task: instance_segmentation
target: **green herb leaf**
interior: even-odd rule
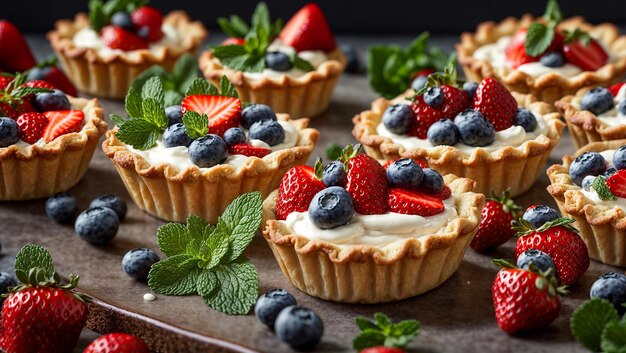
[[[198,267],[198,260],[186,254],[179,254],[165,259],[158,262],[153,265],[149,273],[148,280],[148,285],[151,290],[158,293],[168,295],[177,295],[175,296],[195,294],[197,279],[202,270]]]
[[[220,82],[220,95],[223,96],[235,98],[239,98],[238,92],[237,91],[234,85],[228,80],[227,75],[226,77],[225,75],[221,77]]]
[[[213,55],[220,60],[222,64],[236,71],[255,72],[262,72],[265,66],[263,57],[249,54],[245,47],[237,45],[230,45],[226,46],[221,46],[213,48]],[[263,59],[261,67],[257,64]]]
[[[215,291],[219,290],[220,283],[215,272],[209,271],[203,271],[197,276],[196,286],[196,290],[198,294],[202,297],[210,297]]]
[[[174,83],[176,87],[176,91],[181,93],[186,91],[186,90],[191,83],[198,75],[198,66],[196,58],[190,54],[184,54],[178,59],[173,68],[171,74],[172,74]]]
[[[112,122],[117,126],[119,127],[125,123],[128,120],[124,118],[115,114],[110,114],[109,117]]]
[[[356,323],[358,328],[363,331],[367,329],[377,329],[378,327],[375,323],[364,317],[356,317],[355,320]]]
[[[258,294],[258,276],[255,266],[247,259],[241,258],[227,265],[221,265],[213,269],[219,283],[219,290],[213,291],[208,295],[203,297],[204,301],[210,306],[219,311],[229,314],[237,314],[242,315],[248,313],[250,309],[256,302]]]
[[[330,143],[332,144],[327,145],[325,152],[326,156],[327,159],[332,160],[338,160],[342,153],[342,148],[338,145],[334,143]]]
[[[153,122],[139,118],[131,118],[118,128],[116,136],[120,141],[131,146],[136,149],[141,150],[146,150],[155,146],[158,139],[162,133],[162,129]]]
[[[382,313],[375,313],[373,322],[363,317],[356,317],[356,324],[362,332],[353,340],[353,346],[358,352],[366,348],[376,346],[383,346],[399,348],[404,348],[419,334],[420,326],[419,322],[415,320],[405,320],[396,324],[392,323],[386,315]]]
[[[125,99],[125,108],[129,116],[135,118],[139,118],[143,116],[142,103],[142,99],[140,94],[138,90],[131,86],[129,90]]]
[[[353,341],[353,347],[356,351],[360,351],[370,347],[383,346],[385,342],[386,336],[380,330],[376,328],[377,329],[366,329],[357,336]]]
[[[229,261],[233,261],[239,257],[252,240],[257,230],[259,229],[262,215],[262,198],[260,192],[252,192],[237,197],[226,209],[220,220],[224,223],[226,231],[230,233],[231,245],[230,243],[231,250],[229,254]]]
[[[556,0],[548,0],[545,12],[543,17],[547,22],[553,26],[555,26],[562,21],[563,17],[564,17],[559,5]]]
[[[196,139],[205,136],[209,131],[209,121],[208,117],[204,114],[200,115],[200,114],[194,111],[187,111],[182,119],[185,129],[186,134],[192,139]]]
[[[162,251],[169,257],[185,253],[187,244],[191,241],[192,238],[188,229],[184,225],[177,223],[169,223],[160,227],[157,231],[157,244]]]
[[[527,55],[535,57],[540,55],[544,53],[548,48],[552,42],[555,34],[555,28],[550,26],[535,22],[530,25],[527,32],[525,44],[525,48]]]
[[[603,299],[596,298],[587,301],[577,308],[573,314],[570,322],[570,326],[573,336],[583,345],[593,351],[600,351],[601,347],[601,336],[604,329],[607,324],[618,321],[618,317],[617,312],[612,304]]]
[[[89,20],[91,28],[96,32],[98,32],[107,24],[109,20],[108,16],[104,13],[102,0],[89,0]]]
[[[219,90],[205,79],[201,78],[195,78],[190,84],[184,96],[197,95],[219,95]]]
[[[223,230],[219,223],[216,229],[214,229],[208,238],[204,243],[206,244],[206,251],[211,254],[209,263],[207,265],[206,269],[212,269],[220,263],[229,250],[230,244],[229,234]]]
[[[16,274],[19,270],[27,275],[31,269],[38,268],[42,269],[44,274],[49,277],[53,275],[55,271],[52,258],[48,250],[38,245],[29,244],[23,247],[16,256],[15,263]]]
[[[232,15],[228,18],[222,17],[217,20],[219,26],[222,31],[228,36],[234,38],[244,38],[250,29],[249,26],[243,19],[236,15]]]
[[[295,68],[301,70],[305,72],[309,72],[314,70],[314,67],[307,61],[301,58],[301,57],[296,54],[293,54],[291,58],[292,63],[294,67]]]
[[[152,99],[163,106],[164,97],[164,93],[163,86],[161,78],[156,76],[148,79],[142,87],[141,96],[143,100]]]
[[[151,122],[158,127],[163,130],[167,127],[168,123],[168,119],[165,113],[164,107],[162,103],[155,99],[151,98],[144,98],[142,102],[143,119]]]
[[[168,85],[165,83],[173,80],[170,73],[162,67],[158,65],[154,65],[143,71],[132,81],[131,86],[138,92],[142,92],[143,87],[148,80],[154,77],[159,77],[162,82],[164,87]]]
[[[606,183],[606,179],[602,176],[597,176],[594,180],[591,186],[596,192],[600,198],[601,200],[605,200],[616,201],[617,197],[611,192]]]
[[[601,348],[604,353],[626,353],[626,323],[621,323],[616,321],[612,321],[607,324],[604,328],[601,338]]]
[[[205,230],[209,224],[202,218],[195,215],[189,215],[187,219],[187,229],[189,233],[192,237],[197,239],[204,240],[204,236],[202,235]]]
[[[164,96],[164,106],[166,107],[174,105],[180,105],[184,97],[181,93],[174,91],[170,90],[166,90]]]

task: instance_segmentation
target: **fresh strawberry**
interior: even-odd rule
[[[580,279],[589,266],[590,262],[587,247],[574,228],[569,225],[575,220],[567,218],[561,218],[548,222],[538,229],[533,229],[529,222],[519,218],[520,227],[515,227],[519,230],[515,250],[515,255],[516,259],[527,250],[532,249],[543,251],[553,259],[556,267],[556,274],[563,285],[572,285]]]
[[[150,353],[150,349],[142,340],[132,335],[121,333],[111,333],[102,336],[91,342],[82,353]]]
[[[526,54],[525,44],[526,40],[527,28],[523,28],[518,31],[512,38],[508,45],[505,49],[505,60],[508,66],[514,69],[524,64],[531,62],[535,62],[539,60],[539,58],[530,56]]]
[[[583,71],[593,71],[597,70],[606,64],[608,60],[608,55],[601,45],[595,39],[591,39],[587,46],[579,40],[575,40],[565,44],[564,47],[564,53],[567,61],[570,63],[580,67]]]
[[[245,39],[243,38],[237,38],[229,37],[221,43],[225,46],[230,45],[237,45],[244,46],[245,44]]]
[[[241,102],[239,99],[225,96],[198,95],[194,95],[185,97],[181,103],[183,115],[188,111],[194,111],[200,114],[206,114],[209,119],[209,132],[216,135],[222,136],[224,132],[230,128],[239,126],[241,111]]]
[[[499,271],[492,286],[492,296],[494,304],[495,315],[498,326],[504,331],[511,334],[521,331],[535,330],[550,324],[557,318],[560,312],[560,301],[555,279],[552,273],[542,274],[528,270],[519,269],[503,261],[495,260],[494,262],[506,266]]]
[[[434,195],[412,190],[408,190],[396,188],[390,188],[388,196],[388,208],[390,212],[412,215],[417,215],[425,217],[432,216],[440,213],[445,210],[445,206],[440,198]]]
[[[71,96],[77,96],[78,93],[75,87],[67,77],[63,71],[54,65],[48,65],[50,66],[37,67],[30,70],[28,76],[29,80],[41,80],[47,82],[56,88]]]
[[[14,78],[14,76],[9,74],[6,74],[6,76],[4,73],[0,74],[0,90],[5,90],[9,84]]]
[[[23,72],[35,66],[36,62],[25,40],[17,28],[11,23],[5,20],[0,20],[0,54],[0,67],[2,67],[5,72]]]
[[[144,49],[148,48],[148,43],[137,35],[131,32],[118,27],[110,26],[106,26],[101,31],[101,40],[106,46],[112,49],[119,49],[125,51],[130,51]]]
[[[623,86],[624,86],[625,82],[621,82],[623,83],[619,83],[609,86],[608,88],[611,94],[615,97],[616,97]]]
[[[313,198],[317,193],[325,188],[323,182],[316,177],[314,169],[309,166],[300,165],[289,169],[282,179],[279,186],[279,191],[276,204],[275,215],[278,220],[285,220],[290,213],[295,212],[306,212]]]
[[[51,83],[43,80],[32,80],[34,81],[29,81],[23,84],[22,86],[34,88],[52,89],[56,89],[57,87]]]
[[[280,40],[285,44],[294,47],[298,52],[303,51],[315,50],[330,51],[336,47],[336,42],[329,25],[322,11],[316,3],[309,3],[296,13],[287,23],[279,35]]]
[[[412,108],[416,114],[417,118],[416,122],[412,127],[408,134],[412,136],[416,136],[421,139],[426,139],[428,130],[432,124],[442,119],[454,119],[455,116],[467,108],[469,103],[467,95],[464,91],[450,85],[444,84],[439,86],[442,90],[444,94],[444,102],[439,106],[433,107],[425,103],[422,95],[417,95],[412,104]]]
[[[386,173],[381,164],[375,159],[365,154],[361,153],[352,157],[347,160],[347,178],[346,189],[353,198],[354,206],[355,211],[363,215],[380,214],[386,213],[387,209],[387,182]],[[352,152],[359,153],[360,145]]]
[[[0,117],[8,117],[14,120],[18,118],[19,114],[10,104],[2,102],[0,102]]]
[[[606,182],[607,186],[611,192],[616,196],[622,198],[626,198],[626,169],[621,169],[623,170],[619,170],[608,178]]]
[[[26,113],[19,116],[16,121],[18,125],[20,131],[19,135],[20,139],[29,144],[33,144],[43,137],[45,129],[48,124],[48,118],[44,115],[40,113],[34,112],[29,112],[31,113]]]
[[[502,198],[494,197],[486,202],[482,212],[482,218],[475,236],[470,245],[475,250],[480,252],[489,249],[494,248],[504,243],[513,237],[516,232],[512,227],[512,222],[517,218],[520,208],[509,196],[509,192],[504,192]]]
[[[164,34],[162,30],[163,17],[159,10],[150,6],[141,6],[132,12],[131,17],[134,28],[137,33],[149,42],[156,42],[163,38]],[[147,33],[141,33],[145,31]]]
[[[16,108],[17,113],[21,115],[22,114],[31,112],[35,112],[37,111],[29,101],[30,100],[23,99]]]
[[[415,159],[412,160],[417,163],[420,167],[424,168],[428,168],[427,164],[425,162]],[[385,170],[392,164],[396,161],[398,160],[397,159],[391,160],[390,160],[384,163],[383,167]]]
[[[44,132],[43,136],[46,142],[50,142],[62,135],[74,132],[77,132],[81,130],[84,119],[84,112],[81,110],[68,110],[64,111],[49,111],[42,113],[48,118],[49,122]]]
[[[442,189],[438,195],[437,196],[439,199],[444,200],[445,200],[451,197],[452,195],[451,189],[446,185],[444,185]]]
[[[407,353],[403,350],[398,348],[382,346],[378,346],[374,347],[370,347],[362,350],[358,353]]]
[[[493,78],[487,77],[480,83],[474,96],[474,109],[482,113],[484,117],[492,123],[496,131],[504,130],[514,125],[518,106],[517,102],[508,90],[499,82]]]
[[[229,147],[229,154],[236,155],[253,156],[261,158],[273,152],[269,149],[261,147],[257,147],[247,144],[237,144]]]

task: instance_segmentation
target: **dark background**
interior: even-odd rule
[[[381,33],[414,34],[426,30],[436,33],[454,34],[474,29],[478,23],[487,20],[499,20],[511,15],[517,16],[528,12],[538,15],[542,14],[547,0],[419,0],[410,1],[390,0],[317,0],[325,12],[334,31],[340,34],[377,34]],[[50,30],[57,19],[70,18],[77,12],[87,10],[87,1],[77,0],[0,0],[0,18],[8,19],[16,24],[25,32],[42,32]],[[195,19],[203,21],[209,29],[216,29],[216,18],[233,14],[237,14],[248,20],[257,0],[154,0],[150,3],[165,12],[176,9],[184,9]],[[626,25],[626,0],[561,0],[560,4],[566,16],[583,15],[592,22],[607,21]],[[296,10],[309,1],[293,0],[266,0],[273,18],[280,18],[287,20]]]

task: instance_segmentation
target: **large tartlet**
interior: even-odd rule
[[[85,123],[80,131],[62,135],[48,143],[38,143],[31,145],[13,145],[0,149],[0,168],[2,172],[0,178],[0,201],[37,199],[51,196],[57,193],[66,191],[75,186],[83,177],[87,170],[92,157],[100,138],[108,128],[104,118],[104,112],[97,99],[86,99],[69,97],[73,109],[79,109],[83,111],[85,116]]]
[[[560,121],[560,116],[551,105],[538,101],[534,96],[512,93],[519,105],[528,109],[536,115],[542,115],[547,125],[547,134],[525,142],[519,146],[505,146],[491,152],[479,147],[468,154],[452,146],[439,146],[427,148],[417,147],[409,149],[387,137],[380,136],[377,132],[377,127],[381,122],[384,111],[391,105],[400,101],[414,93],[410,90],[392,101],[381,98],[374,101],[370,110],[361,113],[353,119],[354,125],[353,134],[369,155],[381,161],[394,160],[403,157],[425,160],[429,166],[442,174],[452,174],[477,181],[476,191],[488,195],[492,192],[499,194],[508,189],[512,196],[519,195],[530,189],[541,172],[552,150],[558,143],[565,124]]]
[[[548,103],[553,103],[562,97],[575,94],[578,90],[585,87],[604,86],[617,82],[626,71],[626,36],[620,36],[619,29],[614,25],[607,23],[596,25],[589,24],[581,17],[572,17],[561,22],[558,28],[566,29],[572,31],[577,28],[589,33],[592,37],[598,39],[611,53],[613,59],[596,71],[583,71],[576,75],[569,77],[552,72],[542,74],[535,77],[517,69],[513,70],[507,67],[496,68],[487,60],[479,60],[473,56],[476,50],[484,45],[496,43],[502,37],[514,35],[519,29],[527,27],[538,19],[530,15],[526,15],[519,19],[511,17],[499,23],[491,22],[480,23],[475,33],[466,33],[462,34],[460,43],[456,46],[459,62],[462,66],[467,79],[479,82],[486,77],[494,77],[506,85],[510,90],[522,93],[532,93],[541,100]]]
[[[48,38],[62,65],[69,78],[81,91],[102,97],[119,99],[125,97],[133,79],[143,71],[153,65],[159,65],[170,71],[178,58],[185,53],[195,53],[208,34],[201,22],[192,22],[183,11],[173,11],[164,17],[163,24],[171,27],[181,34],[181,39],[180,43],[165,46],[156,50],[144,49],[125,52],[117,51],[111,55],[101,56],[95,48],[78,47],[73,41],[74,35],[81,30],[90,27],[88,16],[83,13],[77,14],[74,20],[61,20],[56,22],[55,29],[48,33]]]
[[[379,303],[399,300],[420,294],[437,287],[453,275],[460,266],[466,249],[473,237],[480,221],[482,208],[484,203],[484,195],[472,192],[475,185],[473,181],[449,175],[444,178],[452,192],[458,216],[450,221],[435,234],[426,235],[399,240],[384,247],[365,245],[346,245],[340,246],[323,240],[312,240],[304,236],[292,233],[286,225],[275,218],[275,210],[278,191],[272,192],[263,203],[263,235],[271,248],[284,274],[292,284],[307,294],[329,301],[355,303]]]
[[[157,217],[168,221],[183,222],[191,214],[199,216],[211,223],[215,222],[229,204],[240,194],[259,190],[264,198],[276,188],[285,172],[293,166],[306,163],[316,144],[319,136],[318,130],[307,128],[309,119],[290,120],[286,114],[277,114],[278,120],[290,122],[297,129],[298,135],[296,146],[273,152],[262,158],[248,157],[242,167],[236,167],[225,164],[220,164],[210,168],[200,168],[194,165],[180,169],[166,163],[154,165],[138,154],[129,150],[128,146],[116,138],[117,129],[107,131],[107,137],[102,146],[105,154],[110,158],[120,175],[130,195],[139,208]]]

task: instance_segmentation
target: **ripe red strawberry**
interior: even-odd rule
[[[132,335],[121,333],[111,333],[102,336],[90,343],[82,353],[150,353],[149,347],[140,339]]]
[[[336,46],[336,42],[329,25],[322,11],[316,3],[309,3],[297,12],[287,23],[279,35],[280,40],[285,44],[294,47],[298,52],[302,51],[313,50],[332,51]]]
[[[607,186],[611,192],[617,197],[626,198],[626,170],[622,169],[623,170],[619,170],[608,178],[606,182]]]
[[[31,113],[26,113],[19,116],[16,121],[18,125],[20,131],[19,135],[20,139],[29,144],[33,144],[43,137],[45,129],[48,124],[48,118],[44,115],[40,113],[34,112],[29,112]]]
[[[485,78],[479,85],[474,96],[474,109],[482,113],[484,117],[492,123],[497,132],[509,128],[515,124],[515,118],[518,108],[517,102],[508,90],[499,82],[492,78]]]
[[[353,199],[355,211],[363,215],[380,214],[386,213],[387,209],[387,180],[386,173],[381,164],[373,158],[365,154],[361,153],[347,160],[347,178],[346,189]],[[359,153],[360,145],[353,152]]]
[[[520,207],[515,204],[513,200],[509,198],[509,193],[505,192],[501,198],[494,197],[486,202],[482,212],[482,219],[480,223],[476,234],[470,245],[475,250],[480,252],[489,249],[494,248],[504,243],[513,237],[516,233],[511,224],[517,217]]]
[[[520,224],[515,250],[515,255],[516,259],[527,250],[534,249],[542,251],[549,255],[554,261],[556,268],[556,274],[563,285],[571,285],[578,281],[589,267],[590,261],[587,247],[574,228],[572,228],[569,224],[575,221],[568,218],[561,218],[548,222],[538,230],[533,229],[528,222],[522,219],[518,220]]]
[[[101,40],[106,46],[112,49],[119,49],[125,51],[130,51],[144,49],[148,48],[148,43],[137,35],[131,32],[115,26],[106,26],[101,31]]]
[[[8,117],[14,120],[18,118],[19,114],[12,106],[6,103],[0,102],[0,117]]]
[[[36,62],[25,40],[17,28],[11,23],[5,20],[0,20],[0,54],[0,66],[4,71],[13,73],[25,71],[36,65]]]
[[[407,353],[403,350],[398,348],[382,346],[379,346],[375,347],[370,347],[362,350],[358,353]]]
[[[261,158],[273,152],[269,149],[261,147],[257,147],[247,144],[237,144],[229,147],[229,154],[236,155],[253,156]]]
[[[68,110],[64,111],[49,111],[42,113],[48,118],[49,122],[44,132],[43,136],[46,142],[50,142],[62,135],[74,132],[77,132],[81,130],[84,119],[84,112],[81,110]]]
[[[595,71],[605,65],[608,59],[608,55],[600,44],[596,40],[591,39],[587,46],[577,39],[564,45],[564,53],[567,61],[579,67],[585,71]]]
[[[8,74],[5,76],[3,72],[1,75],[0,73],[0,90],[2,90],[6,89],[9,84],[14,78],[12,75]]]
[[[423,168],[428,168],[427,164],[421,160],[413,159],[414,163],[415,162]],[[398,160],[397,159],[391,160],[390,160],[384,163],[383,167],[385,170],[392,164],[396,161]]]
[[[526,63],[539,61],[539,57],[533,57],[526,54],[525,44],[527,31],[527,28],[523,28],[518,31],[512,38],[508,45],[505,49],[505,59],[508,66],[514,69]]]
[[[147,31],[144,38],[149,42],[156,42],[163,38],[162,26],[163,20],[162,14],[156,8],[149,6],[141,6],[132,12],[131,16],[132,22],[136,32],[143,36],[142,31]]]
[[[445,206],[440,198],[434,195],[411,190],[408,190],[396,188],[389,189],[388,202],[388,208],[390,212],[412,215],[417,215],[425,217],[432,216],[440,213],[445,210]]]
[[[445,200],[452,196],[452,193],[450,188],[446,185],[444,185],[442,189],[438,195],[436,196],[442,200]]]
[[[245,39],[243,38],[236,38],[230,37],[228,38],[222,42],[222,45],[226,46],[229,45],[237,45],[244,46],[245,44]]]
[[[75,87],[67,77],[63,71],[56,66],[48,66],[44,67],[37,67],[36,69],[32,69],[28,76],[33,81],[33,77],[37,80],[45,81],[52,85],[54,89],[55,88],[59,89],[65,93],[71,96],[77,96],[78,93]]]
[[[464,91],[450,85],[444,84],[440,86],[444,94],[444,103],[437,107],[432,107],[425,103],[422,95],[417,95],[412,105],[412,110],[416,113],[417,119],[408,134],[412,136],[416,136],[421,139],[426,139],[429,127],[434,123],[442,119],[454,119],[455,116],[467,108],[468,108],[469,102],[467,95]]]
[[[17,113],[21,115],[22,114],[30,112],[35,112],[37,111],[29,101],[30,100],[23,99],[16,108]]]
[[[277,199],[275,214],[278,220],[285,220],[290,213],[295,212],[304,212],[308,210],[311,201],[316,194],[326,187],[321,180],[317,179],[313,168],[309,166],[300,165],[289,169],[283,177],[279,186],[279,191]]]
[[[216,135],[222,136],[225,131],[233,127],[238,127],[241,114],[241,102],[239,99],[225,96],[198,95],[194,95],[185,97],[181,103],[183,115],[188,111],[194,111],[200,114],[206,114],[209,119],[209,132]]]
[[[610,86],[608,88],[611,94],[615,97],[617,96],[620,90],[624,85],[625,84],[623,81],[622,83],[618,83]]]
[[[22,86],[34,88],[52,89],[56,89],[57,87],[51,83],[43,80],[34,80],[24,83]]]

